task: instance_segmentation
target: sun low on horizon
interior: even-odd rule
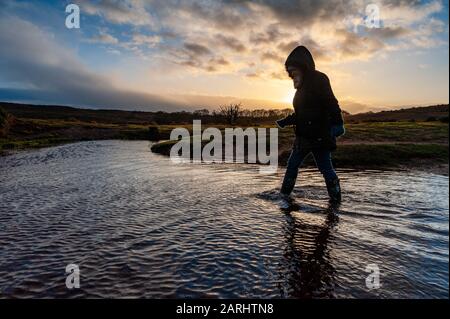
[[[447,104],[449,100],[448,2],[439,0],[417,1],[395,1],[381,0],[372,2],[359,0],[314,2],[306,1],[164,1],[129,0],[123,1],[25,1],[7,0],[0,3],[0,101],[69,105],[97,108],[174,111],[178,110],[215,109],[219,105],[237,101],[247,108],[291,108],[294,90],[284,68],[286,56],[298,45],[304,45],[312,52],[317,69],[327,74],[343,110],[353,113],[409,106]],[[78,14],[79,24],[71,27],[69,21],[74,12]]]

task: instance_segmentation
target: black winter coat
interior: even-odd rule
[[[339,104],[333,93],[328,77],[323,73],[315,70],[315,65],[311,55],[305,47],[297,47],[289,56],[286,62],[286,66],[291,65],[297,66],[302,69],[304,76],[303,82],[301,87],[297,89],[293,102],[295,113],[287,117],[284,122],[285,125],[295,125],[295,131],[297,136],[297,140],[302,148],[316,148],[332,150],[336,149],[336,140],[331,131],[332,126],[337,125],[343,125],[343,120]]]

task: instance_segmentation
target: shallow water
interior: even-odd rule
[[[19,153],[0,158],[0,297],[227,297],[271,297],[294,298],[310,297],[337,298],[448,298],[448,177],[416,172],[340,171],[344,202],[338,209],[327,209],[325,184],[316,170],[302,170],[295,194],[296,202],[290,211],[279,210],[276,193],[283,171],[273,175],[260,175],[255,165],[195,164],[174,164],[167,158],[150,152],[148,142],[103,141],[78,143]],[[65,284],[65,266],[72,263],[80,267],[80,288],[69,290]],[[380,287],[371,289],[366,285],[367,267],[374,264],[380,271]]]

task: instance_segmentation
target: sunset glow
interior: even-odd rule
[[[68,29],[65,25],[67,1],[50,1],[28,2],[7,0],[1,2],[0,25],[0,99],[6,101],[75,105],[87,107],[150,110],[190,110],[205,107],[211,109],[230,101],[240,101],[247,108],[290,107],[294,91],[284,69],[284,62],[288,53],[298,45],[305,45],[312,51],[318,69],[328,74],[336,95],[344,109],[353,113],[386,108],[447,103],[449,98],[448,81],[448,2],[438,0],[402,2],[377,1],[381,18],[377,27],[367,26],[367,3],[359,0],[314,2],[306,1],[241,1],[237,2],[217,1],[96,1],[81,0],[76,2],[80,9],[80,29]]]

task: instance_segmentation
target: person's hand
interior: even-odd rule
[[[339,125],[336,125],[332,126],[331,130],[332,136],[337,137],[339,137],[345,134],[345,129],[343,124]]]

